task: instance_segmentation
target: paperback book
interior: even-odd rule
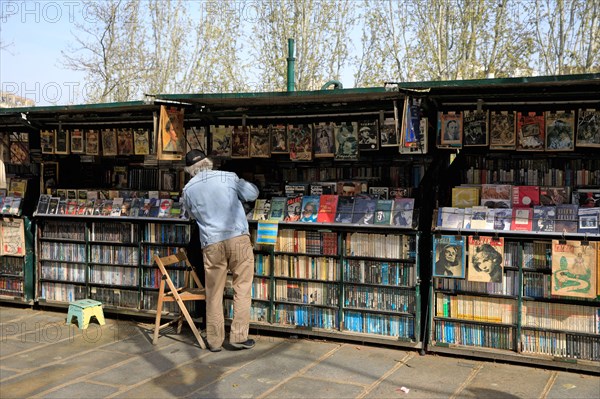
[[[584,234],[599,234],[598,227],[600,211],[600,208],[581,208],[581,206],[578,210],[578,227],[577,232]]]
[[[316,222],[319,209],[320,200],[320,196],[316,196],[306,195],[308,196],[303,196],[302,201],[302,211],[300,221],[303,222]]]
[[[268,219],[274,221],[281,221],[284,219],[286,206],[286,201],[287,201],[286,197],[272,197],[271,200],[271,205]]]
[[[513,213],[512,212],[511,230],[518,231],[532,231],[533,219],[533,209],[528,207],[518,207],[512,209]]]
[[[549,206],[539,205],[533,207],[533,231],[542,232],[555,232],[556,208],[553,206]]]
[[[394,204],[394,200],[388,199],[378,199],[376,205],[375,220],[375,224],[380,225],[390,225],[392,221],[392,215]]]
[[[576,233],[578,229],[578,205],[574,204],[560,204],[556,206],[556,213],[555,232],[564,233]]]
[[[391,224],[395,226],[401,227],[412,228],[413,224],[414,206],[415,198],[395,198],[393,206],[393,215]]]
[[[355,197],[352,220],[352,223],[361,224],[374,224],[374,219],[377,200],[375,197],[367,194],[363,194]]]
[[[336,212],[335,223],[351,223],[352,221],[353,210],[355,198],[348,196],[338,196],[338,204]]]
[[[332,194],[324,194],[320,196],[319,207],[317,217],[317,222],[326,223],[333,223],[335,220],[336,213],[339,196],[338,195]]]

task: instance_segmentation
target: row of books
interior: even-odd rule
[[[68,200],[57,197],[53,197],[47,194],[41,194],[38,203],[36,210],[35,215],[60,215],[83,216],[128,217],[171,218],[182,219],[187,218],[187,213],[183,210],[181,202],[168,198],[158,199],[160,198],[123,198],[105,199],[97,198],[93,200],[75,199]]]
[[[523,330],[521,334],[521,351],[525,353],[535,353],[565,358],[591,360],[594,361],[600,361],[600,337],[585,336],[549,331]]]
[[[491,208],[484,206],[476,206],[468,208],[443,207],[438,210],[437,221],[437,227],[441,229],[470,230],[518,231],[533,232],[543,232],[576,233],[597,235],[599,231],[600,207],[586,208],[573,204],[561,204],[554,206],[547,206],[537,205],[533,207]]]
[[[414,318],[410,317],[392,315],[388,314],[381,314],[351,311],[344,311],[343,330],[347,331],[385,336],[398,337],[413,340],[415,339]]]
[[[566,186],[557,187],[530,185],[490,184],[465,184],[452,188],[452,207],[463,208],[478,206],[485,206],[493,208],[533,207],[538,205],[549,206],[555,206],[565,204],[573,204],[583,208],[600,207],[600,188],[576,188],[572,190]]]
[[[514,350],[514,328],[500,325],[491,325],[463,323],[447,320],[435,320],[434,330],[433,332],[435,341],[441,343],[453,344],[469,346],[485,347],[508,350]]]
[[[272,221],[320,223],[348,223],[370,225],[389,225],[409,228],[413,228],[414,198],[382,199],[373,194],[362,194],[354,196],[342,196],[335,194],[324,194],[319,196],[311,195],[301,195],[282,197],[274,197],[270,199],[257,199],[253,210],[248,213],[248,219],[257,221],[268,220]]]

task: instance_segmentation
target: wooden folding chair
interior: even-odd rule
[[[162,274],[159,292],[155,325],[153,339],[153,344],[157,344],[158,336],[161,329],[177,322],[177,334],[181,333],[184,316],[202,349],[206,348],[205,344],[188,311],[185,302],[192,301],[206,300],[205,290],[196,273],[190,263],[185,252],[181,250],[174,255],[162,257],[154,255],[154,261]],[[168,273],[166,267],[181,262],[185,262],[184,279],[184,285],[181,287],[176,287]],[[164,302],[177,302],[180,311],[177,318],[161,325],[161,315]],[[194,282],[197,288],[192,288]]]

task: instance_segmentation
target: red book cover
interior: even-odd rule
[[[532,207],[540,204],[540,193],[539,186],[514,186],[512,190],[512,203],[513,207]]]
[[[532,231],[533,212],[533,208],[521,207],[513,208],[511,224],[511,230],[516,231]]]
[[[332,223],[335,221],[335,217],[337,208],[338,199],[338,195],[330,194],[322,194],[320,197],[320,201],[319,208],[317,216],[317,222],[328,223]]]

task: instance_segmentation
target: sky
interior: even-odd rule
[[[75,43],[72,34],[76,18],[81,18],[83,11],[79,1],[24,1],[2,0],[0,4],[0,36],[3,46],[9,44],[8,49],[0,51],[0,90],[34,100],[37,105],[63,105],[84,103],[81,94],[84,88],[84,74],[63,68],[60,64],[62,50],[66,48],[68,43]]]
[[[85,73],[67,69],[61,65],[61,52],[67,49],[69,44],[74,45],[75,41],[72,32],[76,32],[75,23],[89,18],[81,1],[77,0],[0,0],[0,39],[3,46],[9,45],[5,50],[0,50],[0,91],[31,99],[39,106],[81,104],[85,103]],[[342,82],[346,88],[352,80],[349,72],[345,71],[346,78],[342,78]]]

